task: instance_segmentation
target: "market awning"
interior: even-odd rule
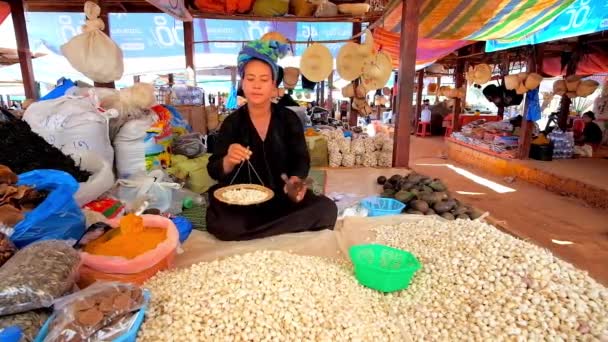
[[[419,36],[416,64],[422,64],[432,62],[473,41],[497,39],[503,41],[509,41],[521,39],[545,27],[575,1],[573,0],[497,0],[493,1],[481,0],[423,0],[420,9]],[[399,41],[401,22],[402,4],[400,3],[384,18],[382,28],[374,28],[374,37],[376,41],[391,53],[394,60],[399,61]]]

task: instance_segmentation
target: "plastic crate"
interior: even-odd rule
[[[377,244],[353,245],[349,250],[349,255],[354,266],[354,270],[355,276],[360,283],[365,286],[383,292],[391,292],[406,289],[409,285],[416,271],[420,269],[421,265],[414,255],[409,252],[387,246]]]
[[[376,216],[397,215],[401,213],[405,207],[405,204],[394,199],[390,198],[373,197],[369,197],[361,200],[361,205],[368,210],[368,216]]]
[[[124,334],[113,340],[112,342],[136,342],[137,334],[143,322],[146,310],[147,310],[151,296],[148,290],[144,290],[144,303],[142,307],[138,310],[136,318],[130,330]],[[47,335],[51,323],[54,318],[54,314],[50,316],[42,327],[34,342],[43,342]]]

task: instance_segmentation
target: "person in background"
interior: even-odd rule
[[[277,61],[283,45],[274,41],[254,41],[247,44],[238,55],[238,68],[242,81],[242,87],[247,103],[228,116],[222,124],[213,153],[207,166],[209,175],[219,183],[209,190],[209,203],[206,219],[208,231],[220,240],[249,240],[287,233],[333,229],[337,218],[337,206],[330,198],[315,195],[307,186],[306,179],[310,170],[310,158],[301,121],[295,113],[272,102],[276,89],[275,80],[278,73]],[[275,195],[272,199],[259,205],[247,206],[228,205],[216,199],[213,194],[217,189],[233,184],[256,183],[272,189]],[[248,162],[256,172],[248,175]]]
[[[595,118],[595,114],[591,111],[587,111],[589,112],[584,113],[582,117],[584,122],[585,122],[585,126],[582,135],[579,139],[579,143],[584,144],[588,144],[592,146],[596,147],[602,142],[603,134],[599,126],[594,122]]]
[[[431,116],[432,114],[430,108],[430,101],[429,99],[425,99],[423,102],[423,108],[421,112],[421,122],[425,122],[430,123],[431,121]]]

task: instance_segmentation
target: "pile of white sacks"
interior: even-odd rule
[[[351,167],[355,166],[376,167],[392,167],[393,141],[387,134],[380,134],[373,137],[362,135],[346,138],[340,129],[335,130],[323,130],[319,133],[327,137],[328,141],[329,163],[329,167]]]

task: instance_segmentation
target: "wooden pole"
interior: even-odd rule
[[[21,70],[23,86],[26,98],[33,99],[38,99],[38,92],[36,88],[32,63],[32,55],[30,50],[23,4],[23,0],[12,0],[14,1],[9,1],[13,22],[20,66]]]
[[[441,76],[437,76],[436,80],[437,84],[437,89],[435,95],[435,103],[437,104],[439,101],[439,89],[441,85]]]
[[[420,119],[422,107],[422,93],[424,78],[424,73],[425,73],[424,69],[418,72],[418,84],[417,82],[418,89],[416,97],[416,117],[414,121],[414,125],[413,127],[414,131],[417,129],[418,123]]]
[[[534,129],[534,122],[526,120],[530,104],[526,95],[524,106],[524,118],[521,125],[518,149],[519,149],[518,154],[519,158],[524,160],[529,158],[532,138],[532,134]],[[531,72],[542,73],[542,61],[543,55],[542,44],[537,46],[532,46],[532,50],[528,58],[526,72]]]
[[[412,106],[413,88],[415,77],[416,52],[418,36],[418,28],[419,4],[420,0],[403,0],[401,25],[400,48],[401,52],[399,70],[399,90],[396,115],[393,157],[393,166],[398,167],[408,167],[409,163],[410,135],[410,119],[412,115]]]
[[[194,60],[194,37],[193,22],[192,21],[188,22],[183,22],[184,47],[185,51],[186,64],[186,68],[190,67],[192,70],[196,70]]]
[[[465,66],[465,60],[460,58],[457,62],[455,70],[455,88],[458,89],[464,86],[465,80],[464,76]],[[458,132],[461,130],[459,117],[462,111],[462,99],[457,98],[454,99],[453,118],[453,131]],[[465,96],[466,99],[466,93]]]
[[[349,109],[350,107],[349,116],[349,126],[352,127],[357,126],[358,118],[358,113],[359,112],[352,108],[352,104],[353,100],[351,97],[350,102],[350,104]],[[362,28],[361,23],[353,23],[352,34],[353,36],[357,35],[362,32]],[[355,40],[357,40],[357,44],[361,42],[361,38],[360,36]],[[358,84],[357,81],[356,83],[355,81],[355,88]]]
[[[333,72],[329,75],[327,85],[328,83],[327,105],[326,109],[330,111],[330,117],[334,117],[334,112],[333,97],[332,92],[333,94]]]

